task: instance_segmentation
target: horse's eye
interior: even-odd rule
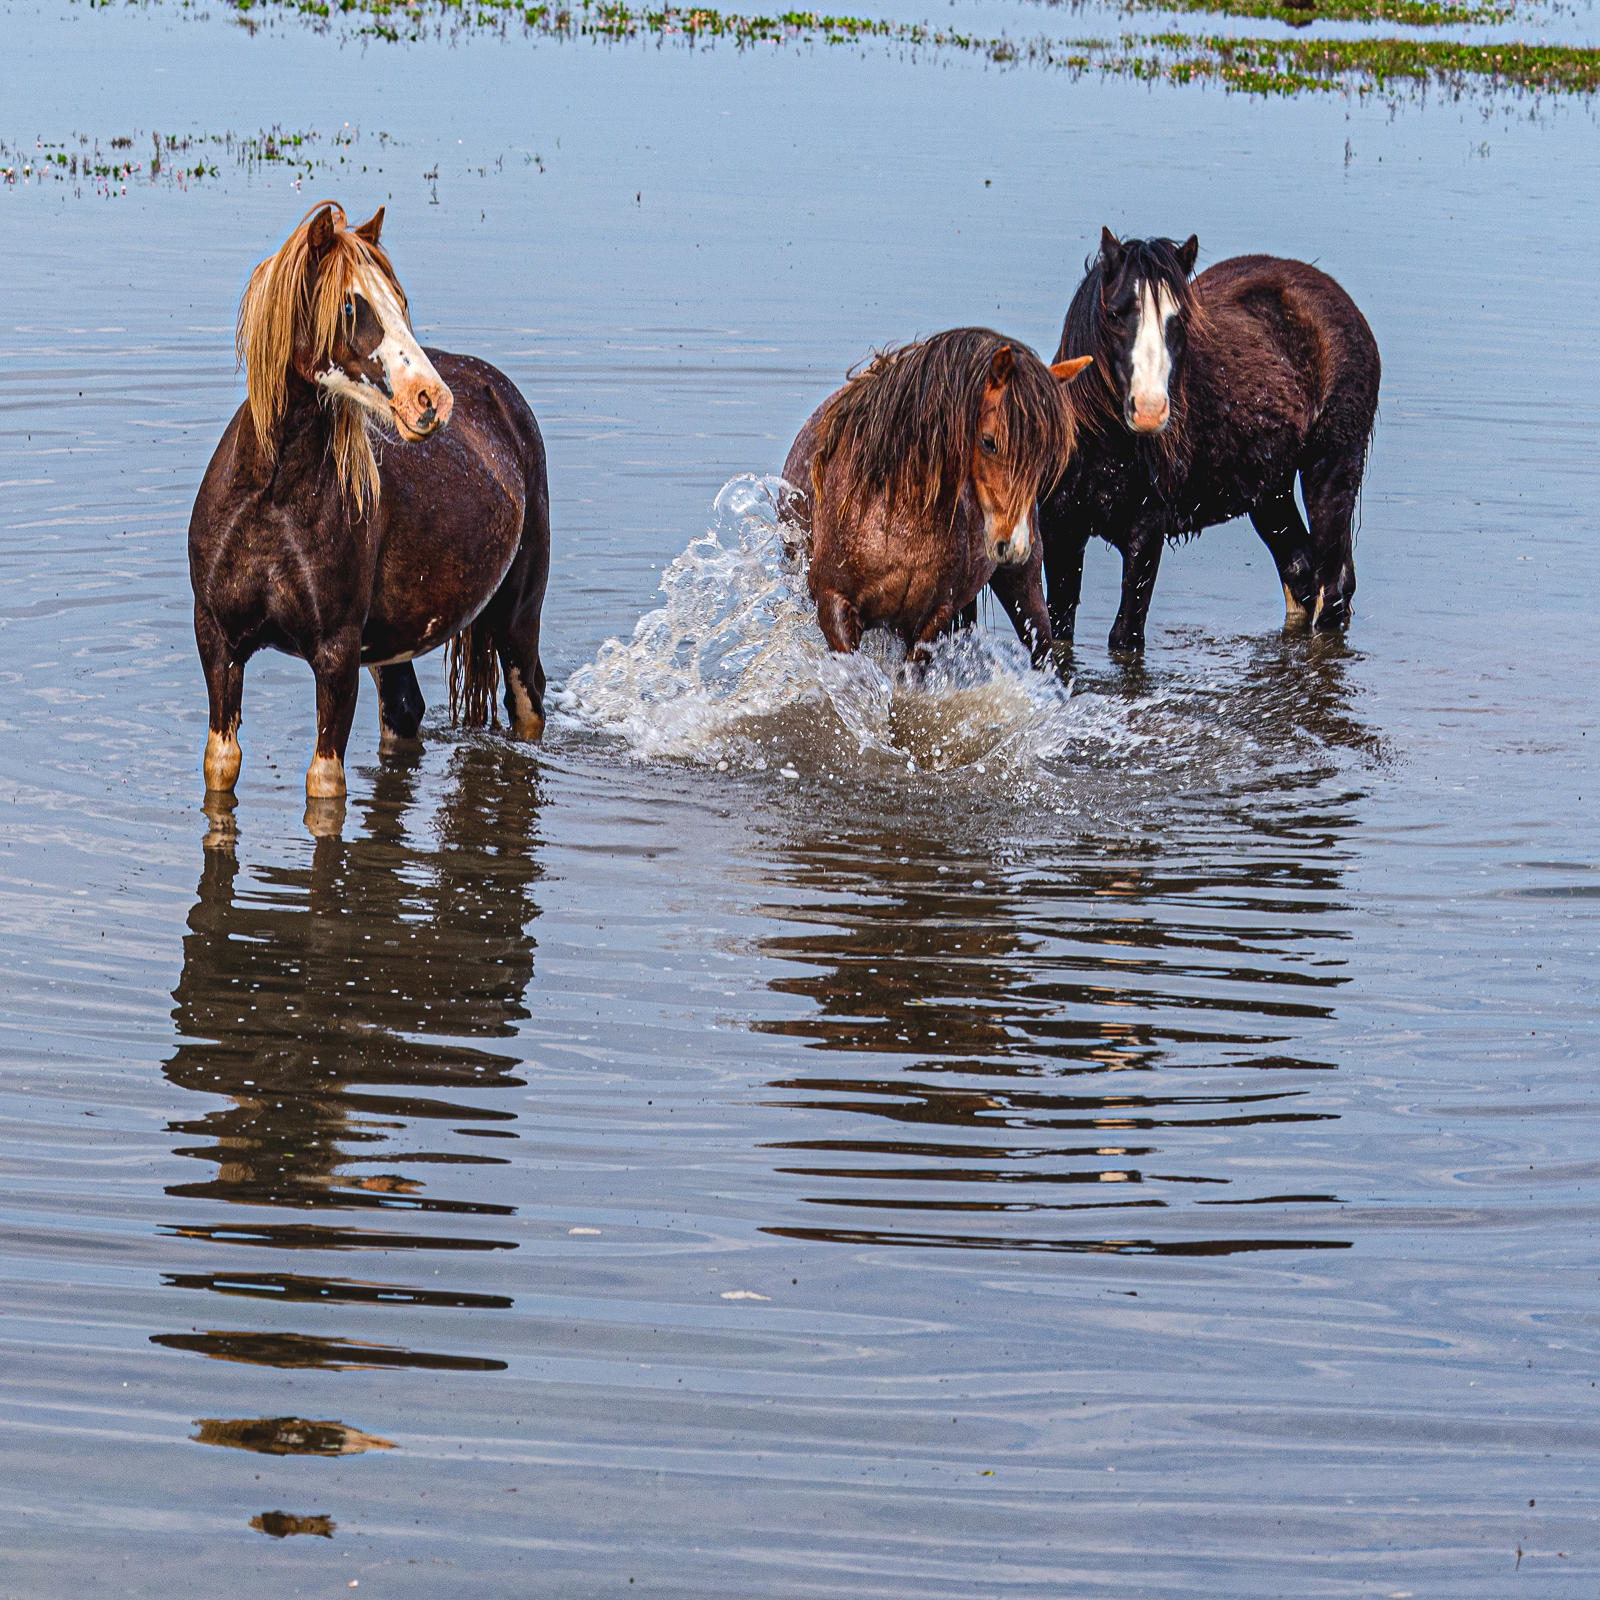
[[[346,318],[353,321],[354,319],[354,309],[352,303],[348,302],[344,306],[343,313]]]
[[[984,452],[992,456],[998,454],[998,448],[995,440],[992,436],[986,435],[981,438],[981,447]]]

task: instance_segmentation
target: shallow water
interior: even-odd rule
[[[1010,1595],[1590,1595],[1596,1583],[1597,1305],[1594,664],[1595,519],[1594,120],[1582,104],[1259,102],[871,51],[551,47],[481,38],[390,48],[131,12],[7,8],[11,124],[91,134],[352,125],[361,139],[300,193],[256,169],[110,199],[18,184],[0,195],[8,315],[0,348],[0,794],[4,832],[2,1595],[367,1592]],[[1346,641],[1285,635],[1271,562],[1246,525],[1217,529],[1166,556],[1142,665],[1107,658],[1116,562],[1092,550],[1071,683],[1028,674],[999,614],[914,682],[889,651],[829,662],[771,529],[765,488],[800,421],[871,343],[984,319],[1048,349],[1099,224],[1201,236],[1203,263],[1252,248],[1320,259],[1366,308],[1385,354],[1383,408],[1363,505],[1356,621]],[[301,820],[313,705],[302,664],[259,657],[248,674],[237,809],[200,809],[204,695],[192,645],[184,534],[198,475],[235,404],[230,321],[245,274],[321,192],[390,212],[385,234],[430,341],[484,353],[524,387],[548,439],[556,542],[545,661],[563,694],[539,753],[448,731],[434,663],[424,749],[380,759],[370,694],[358,716],[343,832],[314,838]]]

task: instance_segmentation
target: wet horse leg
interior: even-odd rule
[[[955,608],[952,602],[947,601],[938,605],[919,630],[902,636],[908,648],[908,662],[925,663],[929,656],[930,647],[945,633],[951,630],[956,614]]]
[[[1043,566],[1048,585],[1048,618],[1053,642],[1069,646],[1074,640],[1076,616],[1080,603],[1087,535],[1080,539],[1075,533],[1066,533],[1050,542],[1044,553]]]
[[[1107,641],[1112,652],[1136,653],[1144,651],[1147,615],[1167,534],[1167,521],[1163,518],[1136,525],[1131,529],[1123,553],[1124,562],[1120,607]]]
[[[1311,548],[1314,566],[1312,586],[1312,628],[1330,630],[1348,625],[1356,581],[1353,559],[1354,516],[1364,466],[1366,445],[1364,436],[1358,445],[1326,454],[1301,465],[1301,482],[1311,528]]]
[[[1036,538],[1028,561],[1018,566],[997,568],[990,584],[1010,618],[1019,638],[1029,650],[1034,667],[1041,666],[1050,656],[1053,642],[1052,619],[1046,601],[1043,578],[1042,545]],[[1078,569],[1081,576],[1081,555]]]
[[[244,663],[234,659],[231,646],[208,609],[197,603],[195,610],[195,634],[209,697],[209,731],[202,765],[207,792],[233,793],[243,758],[236,734],[241,718]]]
[[[316,749],[306,775],[307,799],[338,799],[347,794],[343,760],[358,700],[360,640],[359,629],[349,629],[322,642],[309,659],[316,681],[318,731]]]
[[[1294,502],[1292,481],[1288,487],[1262,499],[1250,512],[1253,525],[1274,559],[1283,589],[1286,607],[1285,627],[1302,626],[1307,623],[1314,600],[1314,577],[1310,553],[1310,536]]]
[[[380,748],[388,749],[398,742],[416,739],[426,707],[412,662],[403,662],[369,669],[379,696],[380,724]]]
[[[819,625],[831,649],[839,653],[852,654],[859,646],[862,630],[859,613],[855,605],[837,591],[824,589],[816,596]]]
[[[546,677],[540,657],[541,617],[549,570],[549,531],[547,503],[541,495],[531,497],[527,505],[521,546],[488,609],[505,685],[504,699],[513,739],[535,742],[541,739],[546,723],[544,704]]]

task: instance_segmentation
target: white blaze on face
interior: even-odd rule
[[[393,421],[407,438],[424,438],[447,422],[454,400],[412,333],[398,297],[380,273],[359,273],[353,276],[353,290],[365,298],[383,329],[383,337],[372,358],[381,364],[390,393],[386,395],[366,378],[356,381],[336,366],[320,376],[323,386]]]
[[[1130,425],[1139,431],[1158,432],[1167,425],[1170,409],[1169,386],[1173,364],[1167,342],[1167,324],[1179,309],[1169,286],[1162,282],[1154,292],[1148,283],[1140,282],[1138,286],[1139,317],[1133,349],[1130,389]]]
[[[1031,511],[1024,511],[1013,528],[1008,531],[1001,520],[1002,513],[992,510],[986,510],[984,522],[985,541],[988,557],[998,565],[1014,565],[1026,561],[1031,551]]]

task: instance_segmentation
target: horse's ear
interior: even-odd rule
[[[380,206],[374,216],[365,223],[357,227],[354,231],[369,247],[378,245],[386,208]]]
[[[1122,245],[1108,227],[1102,226],[1100,251],[1101,259],[1107,274],[1115,274],[1122,255]]]
[[[1091,355],[1062,361],[1053,364],[1050,368],[1052,375],[1063,384],[1070,382],[1084,371],[1093,365],[1094,359]]]
[[[332,247],[335,231],[331,206],[324,206],[313,218],[309,226],[307,238],[313,264],[318,264]]]
[[[1012,371],[1014,363],[1013,351],[1009,345],[1004,345],[995,351],[990,363],[988,379],[990,387],[1002,387],[1008,379]]]
[[[1192,275],[1197,258],[1199,245],[1197,235],[1191,235],[1188,239],[1177,251],[1177,259],[1186,277]]]

